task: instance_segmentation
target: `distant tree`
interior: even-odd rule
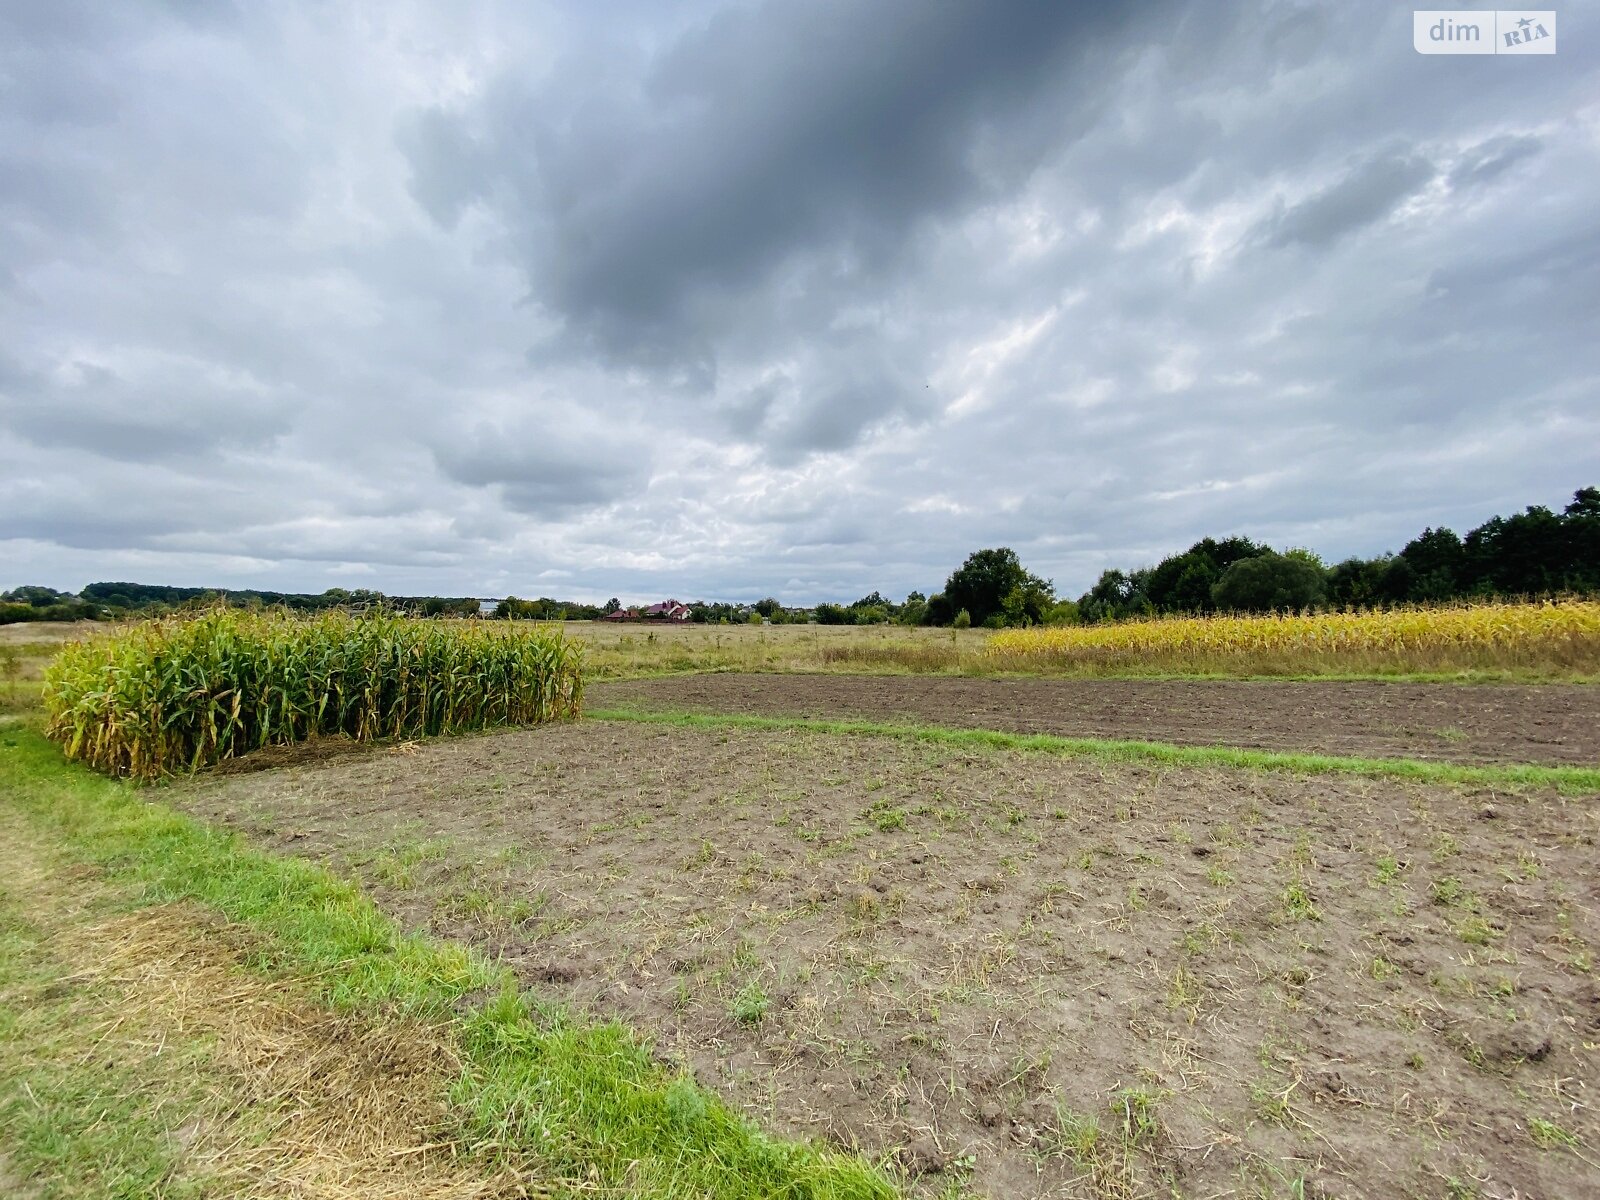
[[[1212,588],[1221,575],[1233,562],[1267,552],[1268,548],[1243,537],[1233,537],[1221,540],[1206,537],[1195,543],[1182,553],[1168,557],[1146,572],[1140,589],[1147,604],[1145,611],[1202,613],[1213,609]],[[1115,615],[1133,615],[1138,606],[1123,601],[1106,605],[1119,611]]]
[[[782,606],[777,599],[769,597],[760,600],[754,605],[755,611],[763,617],[771,619],[781,611]]]
[[[1213,590],[1213,600],[1218,608],[1231,611],[1263,612],[1302,609],[1324,603],[1326,592],[1326,574],[1305,559],[1270,553],[1237,560],[1224,571]]]
[[[619,598],[613,597],[608,599],[601,609],[601,614],[608,616],[621,610],[622,606]]]
[[[1016,553],[1008,547],[975,551],[947,580],[943,593],[954,607],[966,609],[973,621],[981,624],[994,613],[1002,613],[1014,589],[1020,589],[1035,621],[1042,610],[1037,600],[1047,604],[1055,599],[1052,582],[1033,575],[1023,567]]]
[[[926,606],[925,624],[941,626],[950,625],[953,621],[957,612],[956,607],[944,593],[936,593],[928,598]]]
[[[1451,530],[1443,527],[1436,529],[1430,527],[1403,547],[1398,556],[1411,571],[1407,595],[1395,599],[1442,601],[1457,596],[1463,591],[1466,557],[1462,540]]]
[[[77,596],[40,585],[24,585],[0,594],[0,601],[29,605],[33,607],[42,608],[53,606],[65,602],[78,600]]]
[[[1007,594],[998,613],[990,615],[984,622],[987,626],[996,617],[1001,618],[1001,625],[1018,626],[1028,626],[1044,623],[1046,613],[1053,607],[1055,600],[1053,589],[1048,582],[1030,575],[1025,582],[1014,586]]]
[[[1585,592],[1600,591],[1600,488],[1588,487],[1577,491],[1572,502],[1564,510],[1562,515],[1565,537],[1566,587]]]
[[[929,605],[926,599],[918,592],[912,592],[899,610],[896,619],[901,625],[916,626],[927,623]]]
[[[891,602],[884,598],[877,590],[863,597],[852,603],[849,607],[858,609],[870,607],[888,609],[892,607]]]
[[[1070,600],[1063,599],[1050,606],[1044,614],[1042,623],[1051,626],[1079,624],[1080,620],[1078,604]]]
[[[1327,598],[1330,603],[1341,608],[1360,608],[1376,606],[1385,602],[1384,579],[1394,560],[1384,558],[1370,559],[1350,558],[1335,565],[1328,573]]]
[[[1308,548],[1302,547],[1290,547],[1281,552],[1284,557],[1304,562],[1325,573],[1329,568],[1320,555]]]
[[[845,625],[854,623],[855,615],[853,611],[845,607],[829,603],[824,603],[816,606],[815,617],[818,624],[827,625]]]
[[[1468,588],[1472,591],[1514,595],[1535,595],[1564,589],[1570,565],[1566,560],[1567,529],[1563,520],[1546,507],[1536,506],[1510,517],[1495,517],[1469,532],[1463,543]]]
[[[951,623],[952,627],[956,629],[966,629],[971,627],[972,623],[970,612],[966,609],[962,607],[956,614]]]
[[[1143,589],[1150,573],[1142,571],[1126,573],[1116,568],[1104,571],[1092,589],[1078,600],[1080,618],[1087,622],[1117,620],[1154,611]]]

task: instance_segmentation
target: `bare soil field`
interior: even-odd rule
[[[1600,1194],[1600,1006],[1596,799],[1465,790],[1373,779],[1168,768],[795,731],[690,729],[595,722],[365,751],[252,774],[203,777],[162,789],[161,798],[269,847],[332,862],[408,923],[500,953],[542,994],[655,1031],[658,1050],[774,1128],[894,1157],[924,1197],[1571,1197]]]
[[[1600,761],[1600,687],[1581,685],[1478,685],[1351,682],[1166,681],[1103,679],[990,679],[937,676],[728,674],[593,683],[586,693],[590,707],[624,706],[723,713],[863,719],[1036,733],[1377,757],[1401,757],[1469,763],[1595,764]]]

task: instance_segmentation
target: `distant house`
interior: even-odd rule
[[[689,607],[672,598],[666,601],[641,608],[624,608],[596,619],[600,621],[611,622],[665,621],[686,622],[692,620],[692,613]]]
[[[692,616],[690,609],[673,598],[666,601],[648,606],[639,611],[642,620],[689,621]]]

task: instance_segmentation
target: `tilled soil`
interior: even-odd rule
[[[1373,779],[1170,768],[789,730],[709,730],[595,722],[369,751],[342,759],[172,786],[162,796],[268,846],[324,860],[357,876],[401,921],[502,954],[544,996],[632,1022],[673,1059],[777,1132],[822,1138],[897,1162],[920,1196],[1051,1197],[1571,1197],[1600,1194],[1600,983],[1600,879],[1595,870],[1600,797],[1509,795]]]
[[[865,719],[1036,733],[1375,757],[1400,757],[1468,763],[1600,764],[1600,687],[1577,685],[1540,686],[1317,682],[988,679],[936,676],[868,676],[784,674],[711,674],[592,684],[586,695],[590,706],[626,705],[723,713]]]

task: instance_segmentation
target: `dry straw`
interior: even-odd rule
[[[335,612],[310,618],[222,609],[194,618],[172,618],[135,625],[65,648],[46,671],[43,696],[49,736],[63,746],[68,756],[115,774],[146,778],[206,765],[271,745],[284,745],[322,736],[343,736],[359,740],[442,735],[504,725],[526,725],[578,716],[583,696],[582,647],[549,627],[408,619],[387,613],[355,616]]]

